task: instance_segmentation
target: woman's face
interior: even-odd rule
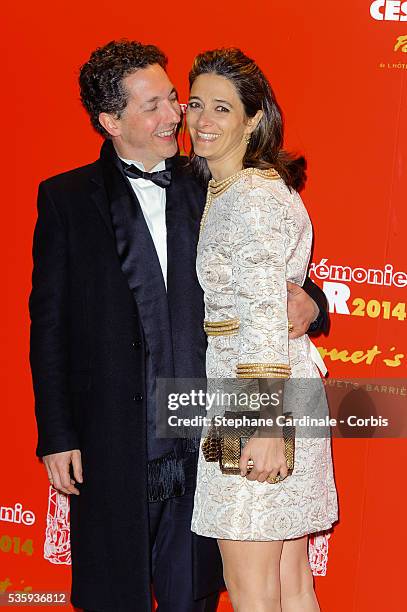
[[[202,74],[196,78],[191,89],[187,111],[187,119],[188,127],[196,155],[206,158],[210,162],[231,161],[239,164],[243,159],[247,145],[246,136],[251,132],[243,106],[235,87],[227,78],[214,74]]]

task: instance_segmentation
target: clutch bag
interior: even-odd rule
[[[240,475],[239,463],[244,446],[256,431],[256,427],[244,426],[239,427],[229,426],[217,426],[213,418],[207,434],[203,440],[202,445],[202,450],[205,460],[209,462],[214,462],[219,461],[221,471],[225,474]],[[295,427],[291,426],[283,426],[282,430],[285,447],[284,451],[288,469],[288,475],[292,473],[294,466],[295,436]],[[227,411],[223,414],[225,419],[242,417],[243,414],[249,418],[253,418],[253,412],[249,413],[245,412],[230,412]],[[248,466],[248,472],[253,468],[253,461],[249,459]]]

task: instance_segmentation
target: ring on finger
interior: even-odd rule
[[[276,476],[273,476],[269,475],[266,479],[267,482],[271,484],[275,484],[281,481],[281,477],[278,473]]]
[[[288,321],[288,332],[292,332],[294,330],[294,326],[292,322]]]

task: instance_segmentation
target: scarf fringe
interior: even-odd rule
[[[174,450],[166,455],[148,462],[148,502],[162,501],[174,497],[182,496],[185,492],[185,473],[182,459],[177,459]]]

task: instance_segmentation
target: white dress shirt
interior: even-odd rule
[[[167,240],[166,217],[166,190],[152,182],[141,178],[137,179],[129,178],[132,187],[139,202],[153,241],[157,254],[161,268],[166,288],[167,286]],[[133,164],[142,171],[145,171],[144,165],[140,162],[121,158],[126,164]],[[165,161],[163,160],[148,172],[152,173],[156,171],[165,170]]]

